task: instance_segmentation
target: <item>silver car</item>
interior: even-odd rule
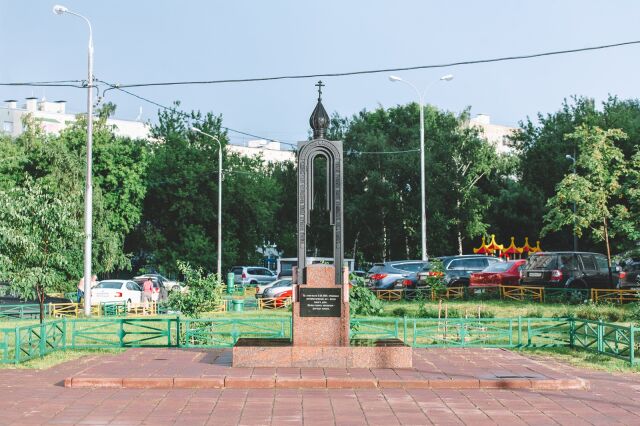
[[[275,286],[280,285],[280,283],[284,282],[288,285],[291,286],[292,279],[290,278],[285,278],[283,279],[264,284],[259,284],[256,289],[257,289],[255,296],[257,298],[262,298],[264,293],[270,288],[274,287]]]
[[[234,284],[237,286],[242,286],[255,285],[269,283],[276,280],[277,276],[270,270],[266,268],[254,266],[234,266],[231,270],[234,274]]]

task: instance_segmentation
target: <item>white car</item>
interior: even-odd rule
[[[145,275],[136,276],[132,279],[138,282],[144,281],[147,277],[162,283],[167,291],[170,292],[174,291],[183,292],[185,291],[185,286],[181,283],[174,280],[170,280],[167,278],[159,274],[143,274]]]
[[[105,280],[99,282],[91,291],[91,305],[98,305],[105,302],[120,302],[124,301],[128,303],[140,303],[142,298],[142,290],[134,281],[126,280]]]
[[[289,278],[284,278],[270,283],[262,284],[258,285],[255,297],[258,298],[262,298],[266,290],[271,288],[275,286],[279,286],[284,285],[283,282],[290,286],[293,279]]]

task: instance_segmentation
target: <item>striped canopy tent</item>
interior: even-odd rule
[[[491,234],[491,239],[490,243],[485,247],[492,253],[496,251],[502,252],[504,250],[504,246],[500,244],[498,244],[495,240],[495,234]]]
[[[525,244],[521,247],[519,248],[521,253],[528,256],[529,253],[533,252],[534,248],[529,245],[529,242],[528,237],[525,237]]]
[[[473,248],[473,252],[476,254],[490,254],[494,252],[489,250],[488,249],[485,242],[485,238],[483,235],[482,239],[482,243],[480,247],[478,248]]]
[[[511,243],[507,248],[502,251],[502,256],[508,259],[514,259],[516,255],[521,255],[522,253],[521,249],[517,247],[516,246],[514,241],[515,239],[512,235],[511,239]]]

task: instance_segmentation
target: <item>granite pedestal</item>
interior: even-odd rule
[[[345,268],[343,285],[335,285],[335,269],[329,265],[309,265],[306,269],[306,284],[294,284],[292,319],[293,324],[292,339],[240,339],[233,349],[232,366],[237,367],[311,367],[334,368],[412,368],[412,348],[406,345],[398,339],[362,340],[350,340],[349,295],[348,273]]]

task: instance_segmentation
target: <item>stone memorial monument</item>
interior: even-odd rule
[[[298,264],[293,273],[292,339],[240,339],[233,350],[233,367],[312,367],[341,368],[351,367],[374,368],[408,368],[412,366],[412,349],[398,339],[368,340],[350,340],[349,289],[348,269],[344,267],[343,234],[343,153],[341,141],[330,141],[325,138],[330,118],[322,104],[322,81],[317,83],[318,91],[317,104],[310,118],[310,124],[313,131],[313,140],[298,143],[298,186],[297,195],[298,227]],[[326,161],[326,208],[329,212],[330,223],[333,227],[333,253],[334,265],[307,265],[307,228],[314,205],[314,162],[317,157],[323,157]]]

